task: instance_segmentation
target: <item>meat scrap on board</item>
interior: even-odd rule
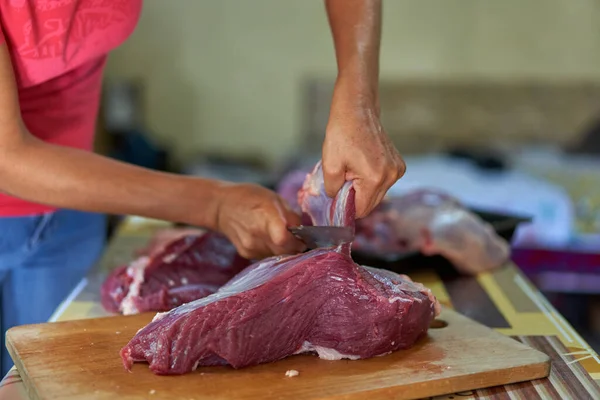
[[[299,255],[272,257],[251,265],[212,295],[180,306],[168,312],[157,314],[151,323],[141,329],[120,352],[127,370],[136,362],[148,362],[152,371],[157,374],[182,374],[190,372],[201,366],[228,365],[238,368],[274,361],[299,353],[316,353],[321,358],[330,360],[367,358],[382,355],[411,346],[426,333],[431,322],[440,311],[439,304],[429,289],[397,273],[356,265],[350,256],[350,243],[336,247],[316,249]],[[346,183],[334,200],[324,195],[322,170],[319,162],[306,181],[300,197],[303,210],[312,217],[315,224],[354,226],[354,191],[350,182]]]

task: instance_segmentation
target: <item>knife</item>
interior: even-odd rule
[[[353,241],[354,237],[353,229],[349,227],[327,226],[301,226],[291,227],[287,229],[295,236],[304,242],[309,249],[337,246],[344,243],[349,243]]]

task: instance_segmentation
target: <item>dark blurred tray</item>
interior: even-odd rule
[[[524,223],[528,223],[532,221],[532,218],[523,216],[507,214],[495,213],[471,208],[471,211],[493,226],[498,235],[502,237],[510,243],[519,224]]]

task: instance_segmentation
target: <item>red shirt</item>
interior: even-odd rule
[[[140,15],[143,0],[0,0],[0,44],[8,47],[17,81],[22,118],[29,131],[38,138],[50,143],[92,151],[93,142],[100,97],[103,70],[108,52],[122,43],[133,31]],[[54,211],[52,207],[31,203],[0,193],[0,217],[32,215]]]

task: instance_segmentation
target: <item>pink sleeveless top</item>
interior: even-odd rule
[[[141,12],[142,0],[0,0],[0,46],[6,45],[10,53],[18,87],[20,105],[23,121],[31,133],[46,142],[91,151],[93,146],[95,129],[100,100],[102,76],[108,52],[122,43],[134,30]],[[33,215],[51,212],[54,208],[24,201],[0,193],[0,217]]]

